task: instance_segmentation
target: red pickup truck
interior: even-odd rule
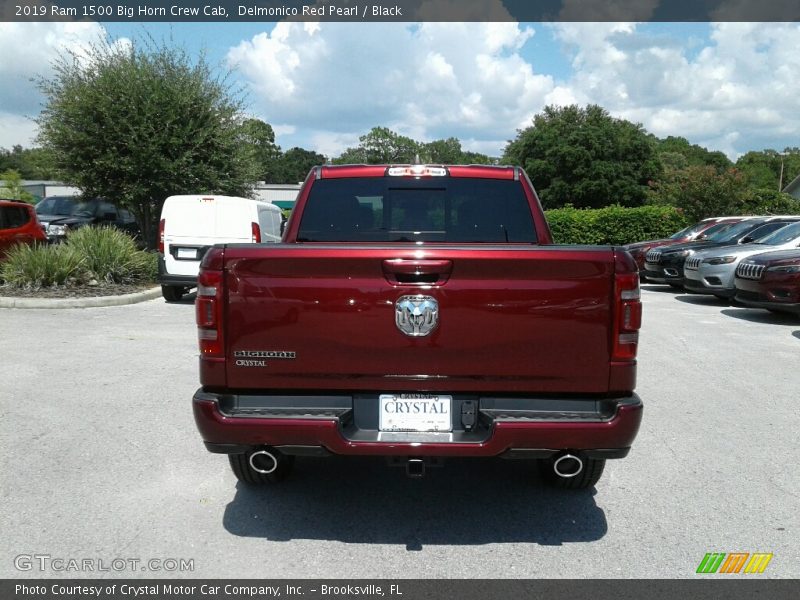
[[[643,404],[634,391],[641,310],[637,267],[628,252],[616,247],[554,245],[539,200],[525,172],[517,167],[463,166],[358,166],[317,166],[306,178],[280,244],[221,244],[207,251],[201,266],[196,304],[202,386],[193,397],[194,418],[208,451],[228,454],[234,475],[246,483],[277,483],[289,473],[295,456],[380,455],[417,477],[447,457],[493,457],[536,460],[546,479],[563,488],[586,488],[598,482],[607,459],[626,457],[640,425]]]

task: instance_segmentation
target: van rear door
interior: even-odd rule
[[[162,215],[164,222],[164,253],[166,272],[175,275],[197,275],[204,248],[216,243],[217,218],[219,198],[213,196],[191,195],[193,196],[174,196],[166,199]]]

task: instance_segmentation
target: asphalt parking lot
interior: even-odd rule
[[[544,488],[531,465],[521,461],[453,461],[420,480],[410,480],[378,459],[299,459],[291,479],[279,487],[252,490],[237,484],[224,456],[207,454],[194,427],[189,400],[197,385],[196,345],[192,301],[169,305],[160,299],[123,307],[56,310],[0,309],[0,540],[0,577],[115,576],[386,578],[695,577],[695,569],[706,552],[770,552],[775,555],[762,577],[800,577],[800,408],[800,319],[726,305],[713,298],[686,295],[645,284],[638,390],[646,405],[642,430],[628,459],[610,462],[595,491],[567,492]],[[67,559],[192,559],[192,572],[66,572],[16,569],[15,557],[34,554]]]

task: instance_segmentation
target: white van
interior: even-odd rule
[[[167,197],[163,205],[159,227],[159,278],[164,298],[168,301],[177,301],[192,288],[196,286],[200,262],[208,248],[218,243],[248,243],[279,242],[281,237],[282,214],[279,207],[270,203],[245,198],[214,195],[179,195]]]

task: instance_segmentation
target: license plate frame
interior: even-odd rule
[[[197,248],[177,248],[176,254],[176,258],[182,260],[197,260]]]
[[[379,430],[390,432],[451,432],[453,427],[452,420],[452,413],[453,399],[451,395],[414,393],[402,393],[390,394],[379,394]]]

